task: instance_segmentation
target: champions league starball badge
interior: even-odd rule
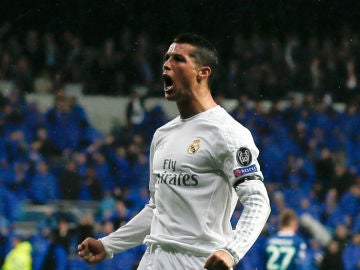
[[[242,147],[237,151],[236,155],[236,158],[240,166],[248,166],[252,161],[252,157],[251,152],[248,148],[244,147]]]

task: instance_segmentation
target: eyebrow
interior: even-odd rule
[[[166,52],[164,56],[166,57],[173,56],[180,56],[186,58],[186,55],[178,53],[172,52],[168,53],[170,52]],[[192,58],[196,59],[196,55],[194,53],[190,53],[187,55],[191,58]]]
[[[165,57],[167,57],[174,56],[172,57],[177,56],[179,56],[185,58],[187,57],[183,54],[172,52],[169,53],[168,51],[165,55]]]

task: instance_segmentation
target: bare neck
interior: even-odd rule
[[[189,99],[184,100],[180,101],[177,101],[177,105],[180,115],[181,118],[184,119],[189,118],[200,113],[217,106],[217,104],[213,98],[209,90],[205,90],[207,91],[200,92],[200,94],[194,95]]]

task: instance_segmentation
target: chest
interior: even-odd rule
[[[214,156],[209,139],[204,133],[188,133],[179,131],[177,132],[171,132],[161,138],[155,148],[153,160],[153,170],[155,173],[160,171],[164,172],[165,171],[175,173],[184,173],[208,171],[213,169],[216,165]]]

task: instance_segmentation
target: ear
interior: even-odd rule
[[[211,74],[211,68],[208,66],[205,66],[198,68],[197,73],[197,78],[198,82],[204,79],[209,77]]]

